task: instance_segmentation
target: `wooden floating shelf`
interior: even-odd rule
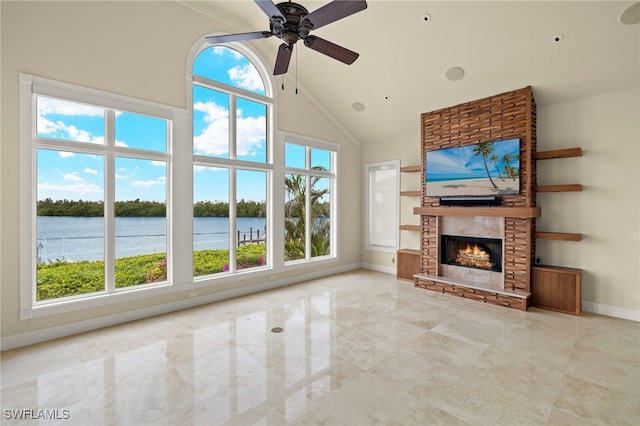
[[[400,225],[399,228],[400,230],[413,231],[421,231],[421,225]]]
[[[416,191],[401,191],[400,194],[402,196],[421,196],[422,194],[423,193],[419,190],[414,190]]]
[[[580,184],[562,184],[558,185],[543,185],[535,187],[536,192],[579,192],[583,190],[583,186]]]
[[[543,151],[537,152],[533,154],[533,160],[540,160],[560,158],[565,158],[582,156],[583,152],[581,148],[571,148],[567,149],[564,149],[547,151]]]
[[[547,232],[535,232],[533,236],[537,239],[557,240],[570,241],[582,241],[582,234],[574,233],[569,233]]]
[[[414,165],[412,166],[405,166],[400,168],[400,171],[403,172],[410,173],[415,172],[419,172],[422,170],[422,166],[420,165]]]
[[[415,207],[413,211],[414,215],[437,216],[474,216],[497,217],[522,218],[535,218],[541,216],[541,207]]]

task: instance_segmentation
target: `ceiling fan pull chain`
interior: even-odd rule
[[[295,74],[296,72],[295,83],[295,93],[297,96],[298,92],[298,52],[297,54],[298,49],[295,49],[295,51],[296,67]],[[294,48],[293,46],[292,49]]]

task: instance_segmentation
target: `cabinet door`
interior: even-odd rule
[[[419,250],[402,249],[397,251],[397,279],[410,281],[414,281],[413,275],[420,273],[421,265],[420,267],[421,256]]]
[[[570,268],[540,266],[538,267],[532,267],[532,305],[538,307],[555,311],[577,315],[581,314],[581,270]]]

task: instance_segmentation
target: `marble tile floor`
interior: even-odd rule
[[[638,425],[640,421],[640,323],[586,313],[581,318],[537,309],[522,312],[419,289],[388,274],[358,270],[282,288],[3,352],[1,356],[2,425],[252,425],[256,424],[333,425]],[[14,419],[19,414],[57,419]],[[273,327],[283,327],[282,333],[270,332]]]

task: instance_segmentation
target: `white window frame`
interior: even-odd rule
[[[399,246],[399,233],[400,201],[399,197],[400,187],[400,160],[398,160],[370,163],[365,164],[364,176],[365,188],[365,247],[367,250],[387,252],[395,252]],[[393,193],[391,197],[385,198],[385,213],[381,214],[373,209],[374,194],[377,190],[374,179],[375,173],[383,170],[395,172],[395,183],[392,183],[392,187]],[[389,244],[379,244],[375,243],[381,238],[376,234],[377,230],[376,225],[380,225],[380,218],[385,221],[381,223],[385,228],[384,235],[394,235],[395,242]]]
[[[297,265],[323,261],[337,261],[339,257],[339,244],[337,239],[339,226],[338,208],[339,156],[339,145],[334,143],[288,133],[283,139],[282,150],[284,150],[287,143],[305,147],[306,161],[306,169],[285,166],[284,151],[282,165],[284,169],[281,182],[283,183],[281,189],[283,200],[285,191],[284,182],[286,174],[295,174],[305,176],[306,196],[305,208],[307,209],[307,217],[310,217],[309,211],[311,207],[310,202],[310,176],[316,176],[330,179],[330,239],[331,243],[329,255],[311,257],[311,224],[307,220],[305,234],[305,258],[288,261],[284,263],[286,267],[293,267]],[[325,150],[331,152],[331,171],[311,170],[311,148]],[[284,204],[282,210],[282,232],[279,234],[284,236]],[[281,249],[284,257],[284,240],[282,240]]]
[[[265,87],[265,95],[253,92],[201,76],[193,74],[192,65],[198,55],[204,50],[211,47],[209,43],[201,41],[192,48],[189,57],[188,84],[187,91],[189,112],[193,117],[193,85],[197,85],[229,95],[229,158],[224,158],[193,154],[193,162],[192,171],[197,166],[223,168],[229,170],[229,259],[230,271],[223,273],[192,277],[194,281],[201,282],[224,283],[232,276],[239,274],[245,275],[265,270],[273,269],[274,262],[273,247],[273,206],[272,196],[274,163],[273,165],[274,118],[275,102],[272,80],[262,61],[251,51],[240,44],[231,43],[221,45],[238,52],[245,56],[258,71]],[[264,171],[267,177],[266,200],[267,218],[266,225],[267,239],[266,243],[267,253],[267,261],[265,266],[238,270],[235,264],[237,246],[236,211],[235,197],[237,192],[236,179],[238,170]],[[240,160],[236,159],[236,106],[238,97],[266,105],[266,159],[264,163]],[[193,129],[191,129],[191,136],[193,144]],[[190,215],[193,219],[193,210]]]
[[[25,196],[21,197],[20,245],[20,318],[25,319],[122,302],[172,291],[172,282],[176,282],[176,263],[173,236],[175,212],[172,207],[174,203],[172,187],[177,184],[172,167],[173,159],[172,150],[175,125],[185,125],[185,111],[172,107],[21,73],[19,77],[20,81],[20,129],[21,157],[20,190]],[[136,150],[134,157],[144,159],[156,159],[161,156],[167,163],[167,257],[169,261],[167,283],[134,286],[116,290],[113,275],[105,275],[105,291],[36,302],[36,264],[37,260],[36,231],[37,202],[36,197],[36,153],[38,148],[65,149],[80,152],[99,152],[105,155],[132,157],[133,150],[110,145],[82,145],[78,143],[37,137],[37,96],[45,96],[102,107],[107,111],[115,110],[160,118],[169,121],[166,152],[144,154],[144,150]],[[113,232],[115,218],[105,213],[105,264],[113,264],[115,255],[109,247]],[[113,201],[110,186],[115,185],[115,175],[111,181],[107,177],[112,173],[105,164],[105,206]]]

